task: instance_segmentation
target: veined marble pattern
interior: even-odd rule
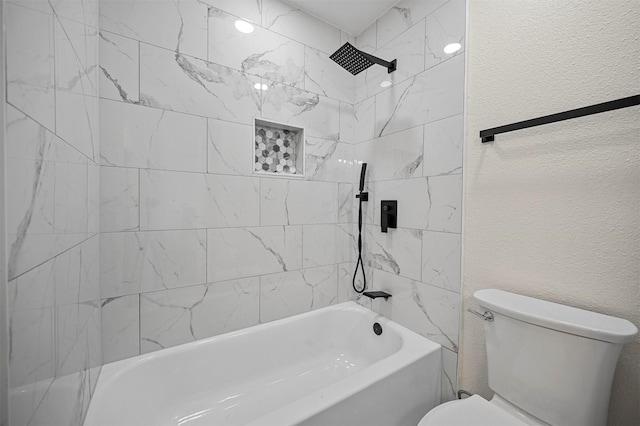
[[[294,87],[273,83],[267,91],[263,92],[262,111],[262,116],[270,120],[282,122],[299,127],[305,127],[305,135],[323,139],[336,140],[340,139],[340,102],[314,93],[301,90]]]
[[[207,58],[207,5],[194,0],[158,0],[153,2],[152,15],[150,15],[150,4],[145,1],[105,1],[100,4],[100,29],[104,30],[178,52],[203,59]]]
[[[89,366],[89,353],[88,349],[89,341],[88,329],[87,325],[93,313],[94,309],[99,309],[99,302],[87,302],[78,304],[61,305],[56,307],[56,376],[62,376],[79,371]]]
[[[54,272],[55,258],[27,272],[15,279],[8,282],[8,306],[9,312],[43,309],[55,305],[55,277]]]
[[[141,230],[174,229],[238,226],[255,226],[259,224],[259,210],[260,180],[256,178],[232,176],[146,170],[141,172],[141,206]]]
[[[218,120],[208,119],[208,173],[239,175],[244,175],[248,176],[252,175],[253,167],[253,130],[251,126]]]
[[[376,136],[381,136],[462,113],[463,109],[464,74],[464,56],[457,56],[404,82],[389,88],[376,96]]]
[[[262,21],[262,6],[263,0],[245,0],[241,1],[235,0],[200,0],[204,3],[214,7],[215,8],[223,10],[229,13],[249,21],[260,25]]]
[[[466,2],[463,0],[450,0],[444,5],[426,17],[425,70],[455,56],[464,54],[465,39],[466,9]],[[460,43],[462,48],[453,54],[446,54],[443,49],[447,45],[455,42]]]
[[[263,9],[262,20],[262,26],[270,30],[298,41],[306,45],[329,54],[337,49],[341,40],[341,31],[337,28],[307,14],[296,8],[278,0],[263,0],[262,5]]]
[[[328,265],[352,261],[356,247],[356,237],[351,232],[351,226],[348,224],[341,225],[331,224],[323,225],[303,225],[303,267],[306,268],[317,266]]]
[[[422,256],[422,282],[459,293],[461,285],[461,235],[448,233],[426,231],[423,233]]]
[[[271,275],[264,275],[260,277],[260,322],[264,323],[293,315],[328,306],[337,302],[337,265],[319,267],[287,272]]]
[[[100,265],[101,275],[102,296],[107,298],[144,292],[206,283],[206,235],[204,230],[177,230],[169,231],[111,233],[101,234],[101,261]]]
[[[44,13],[23,7],[16,4],[7,2],[4,13],[6,44],[7,101],[40,122],[47,128],[51,130],[55,129],[55,102],[54,19],[51,9],[47,5],[48,13]]]
[[[357,187],[350,183],[341,183],[338,187],[338,223],[350,223],[358,220],[357,211],[354,211],[354,203]]]
[[[351,103],[340,102],[340,142],[351,143],[351,144],[356,143],[356,134],[355,136],[356,128],[356,123],[355,116],[354,105]]]
[[[87,186],[88,190],[87,201],[87,237],[98,234],[100,231],[100,219],[101,215],[100,208],[101,198],[100,189],[100,166],[90,161],[87,167]]]
[[[302,226],[273,226],[273,227],[233,228],[211,229],[207,231],[208,247],[207,255],[208,273],[207,282],[214,282],[279,272],[285,272],[302,268]]]
[[[97,49],[93,48],[97,42],[98,33],[97,28],[61,18],[57,15],[55,28],[56,80],[56,86],[58,90],[90,96],[98,96],[97,82],[98,54]]]
[[[180,171],[206,172],[207,164],[207,120],[202,117],[111,101],[100,100],[100,124],[101,164],[106,165]]]
[[[306,142],[305,151],[306,167],[305,171],[307,180],[325,181],[332,182],[341,182],[345,183],[350,182],[353,175],[353,145],[330,140],[325,140],[308,137]]]
[[[354,46],[357,48],[366,52],[375,52],[377,49],[377,22],[375,22],[372,24],[359,35],[356,38]]]
[[[387,180],[405,179],[422,175],[423,150],[423,126],[418,126],[403,131],[358,144],[355,148],[355,157],[360,161],[368,163],[367,173],[368,173],[367,181],[371,182]],[[353,171],[359,176],[360,167]]]
[[[50,3],[58,16],[70,20],[80,23],[87,26],[96,27],[98,26],[98,0],[52,0],[50,1],[44,1],[41,3]]]
[[[378,49],[383,46],[436,10],[450,0],[403,0],[384,15],[377,21],[377,31],[376,36]]]
[[[416,178],[414,179],[405,179],[389,181],[379,181],[372,184],[372,190],[376,195],[376,200],[397,200],[398,204],[397,226],[401,228],[426,229],[428,221],[428,216],[431,206],[429,189],[426,178]],[[373,223],[379,226],[381,215],[381,206],[379,201],[372,204],[373,208]]]
[[[355,122],[354,141],[356,143],[367,141],[374,139],[375,135],[375,97],[371,97],[354,105],[354,118]]]
[[[100,295],[99,243],[100,239],[97,235],[61,254],[53,260],[53,272],[55,283],[55,297],[56,305],[93,301],[99,299]]]
[[[275,179],[262,179],[261,186],[261,197],[260,221],[261,225],[288,225],[322,223],[337,223],[338,184],[332,183]]]
[[[354,79],[353,75],[345,70],[340,66],[329,58],[329,54],[309,47],[304,47],[304,88],[308,91],[321,94],[324,96],[350,103],[354,103]],[[334,48],[338,49],[339,45]]]
[[[9,388],[14,388],[38,382],[55,376],[54,312],[55,308],[46,307],[41,309],[12,312],[10,319],[9,332],[11,349],[9,359]]]
[[[462,115],[458,115],[427,124],[424,129],[424,153],[423,176],[430,176],[456,174],[462,173],[463,150],[464,140],[464,124]]]
[[[100,57],[99,70],[99,83],[100,97],[109,99],[135,103],[139,103],[139,41],[124,37],[104,31],[99,32],[99,53]]]
[[[88,191],[87,184],[88,180],[87,159],[77,151],[36,122],[9,106],[7,113],[7,159],[6,176],[9,183],[7,187],[7,202],[8,208],[7,223],[9,247],[8,260],[8,270],[10,279],[52,258],[57,254],[80,242],[86,237],[87,227]],[[74,205],[75,210],[66,207]]]
[[[356,264],[355,262],[350,262],[346,263],[342,263],[338,265],[338,303],[349,301],[354,301],[357,303],[370,309],[372,308],[372,299],[362,295],[361,293],[356,293],[353,289],[353,274],[355,270]],[[369,267],[365,266],[364,272],[366,279],[366,291],[373,289],[373,273],[374,269]],[[362,289],[364,283],[361,266],[357,270],[356,285],[358,289]]]
[[[98,99],[93,96],[86,96],[64,91],[57,91],[56,96],[56,134],[67,142],[94,162],[98,162],[99,149],[98,142],[99,133],[98,122]]]
[[[252,118],[260,115],[261,95],[254,85],[261,82],[261,78],[247,74],[219,65],[171,51],[144,44],[140,45],[140,103],[154,107],[246,124],[250,123]]]
[[[394,296],[387,301],[377,300],[373,302],[373,310],[444,346],[444,347],[457,353],[458,343],[460,298],[459,294],[425,284],[420,282],[397,276],[375,269],[374,274],[375,289],[385,291]]]
[[[375,225],[365,225],[363,228],[363,237],[364,243],[363,256],[365,265],[377,269],[389,272],[389,273],[413,279],[420,280],[421,276],[421,255],[422,231],[402,228],[390,229],[387,234],[380,232],[380,227]]]
[[[28,425],[34,413],[51,387],[55,378],[51,377],[47,379],[41,380],[37,382],[15,387],[9,389],[9,405],[11,408],[10,418],[13,425]]]
[[[30,425],[77,425],[81,424],[87,412],[91,397],[92,383],[92,377],[96,377],[92,369],[87,369],[71,374],[56,378],[51,384],[46,394],[32,416],[29,422]]]
[[[103,361],[106,363],[112,362],[134,356],[139,355],[140,351],[139,323],[140,319],[139,310],[139,294],[110,298],[102,301],[102,316],[103,332],[102,336],[103,342]]]
[[[449,176],[437,176],[427,178],[431,203],[431,207],[429,211],[427,229],[437,231],[461,233],[462,179],[462,175],[451,175]]]
[[[395,83],[401,82],[418,74],[424,70],[425,40],[424,42],[425,24],[421,21],[399,36],[376,51],[371,53],[372,54],[387,61],[397,60],[399,64],[396,71],[390,74],[387,71],[385,67],[374,65],[354,78],[356,78],[356,99],[360,100],[365,99],[385,90],[380,85],[381,81],[389,80]]]
[[[442,403],[458,399],[457,398],[457,392],[458,388],[457,383],[457,371],[458,353],[446,349],[442,349],[442,355],[441,400]]]
[[[259,76],[271,81],[297,87],[303,87],[305,80],[305,48],[301,43],[265,29],[259,26],[254,26],[254,31],[249,34],[242,33],[236,30],[234,24],[238,18],[212,6],[209,10],[208,54],[208,61],[250,74]],[[234,46],[230,50],[229,46]]]
[[[222,282],[189,287],[173,290],[154,292],[141,295],[140,308],[140,344],[141,354],[212,336],[258,324],[259,288],[258,277],[241,280]],[[216,313],[215,319],[210,318],[212,311]]]
[[[100,208],[101,212],[100,219],[100,230],[103,232],[126,231],[139,230],[139,207],[140,203],[139,198],[139,171],[136,169],[113,167],[100,167],[100,171],[101,175],[100,180]]]

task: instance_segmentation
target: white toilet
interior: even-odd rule
[[[623,345],[633,340],[639,329],[626,320],[494,289],[479,290],[473,295],[484,313],[479,320],[484,319],[487,354],[489,387],[495,392],[493,398],[488,401],[477,395],[437,406],[424,416],[418,426],[527,425],[578,425],[585,426],[606,425],[611,386],[618,358]]]

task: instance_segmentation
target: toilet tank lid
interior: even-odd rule
[[[619,344],[630,343],[638,332],[637,327],[627,320],[573,307],[495,289],[484,289],[475,292],[474,297],[480,306],[508,317],[555,330],[589,338]]]

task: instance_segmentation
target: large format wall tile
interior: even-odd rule
[[[288,225],[322,223],[333,223],[337,222],[338,185],[331,183],[276,179],[262,179],[261,188],[261,225]]]
[[[390,180],[405,179],[422,175],[423,149],[423,126],[418,126],[403,131],[358,144],[355,148],[355,158],[359,161],[368,163],[367,174],[367,181],[372,182],[384,180]]]
[[[304,83],[305,55],[304,45],[291,39],[257,26],[252,33],[247,34],[237,31],[233,25],[238,18],[214,7],[209,10],[208,61],[225,66],[250,74],[256,75],[275,82],[297,87],[302,87]],[[232,50],[228,46],[233,46]]]
[[[110,99],[134,103],[139,102],[139,42],[135,40],[104,31],[99,32],[99,53],[100,57],[99,66],[99,89],[100,97]]]
[[[313,268],[287,272],[271,275],[263,275],[260,279],[260,322],[263,323],[328,306],[337,302],[337,265],[331,265],[317,268]]]
[[[462,55],[464,51],[465,42],[464,38],[465,34],[466,16],[466,2],[463,0],[450,0],[444,5],[426,17],[425,69],[432,67],[454,56]],[[453,54],[448,54],[444,53],[444,47],[451,43],[457,43],[461,44],[462,48]]]
[[[376,136],[381,136],[462,113],[463,109],[464,69],[464,56],[458,56],[439,65],[423,72],[405,82],[395,85],[376,96]]]
[[[427,124],[424,128],[424,151],[423,176],[429,176],[456,174],[461,174],[462,172],[464,134],[463,115],[457,115],[448,118]]]
[[[110,233],[101,235],[101,261],[100,265],[101,275],[102,297],[106,298],[164,289],[206,283],[206,235],[204,230],[179,230],[171,231]]]
[[[139,198],[140,191],[139,182],[139,170],[135,169],[115,167],[100,167],[100,207],[101,211],[100,220],[100,230],[103,232],[126,231],[132,231],[139,230],[139,207],[140,203]]]
[[[208,173],[239,175],[252,175],[254,166],[252,151],[254,147],[254,138],[252,126],[218,120],[208,119]]]
[[[140,342],[141,354],[212,336],[258,324],[259,278],[247,279],[188,287],[180,289],[148,293],[141,295],[140,308]],[[211,315],[212,311],[216,313],[215,319]]]
[[[379,313],[442,345],[446,348],[456,352],[458,347],[459,319],[459,310],[460,298],[459,294],[425,284],[420,282],[397,276],[375,269],[374,274],[375,289],[385,291],[393,295],[388,301],[377,300],[373,302],[373,310]]]
[[[356,242],[355,238],[351,233],[351,227],[348,223],[343,225],[330,224],[326,225],[303,225],[303,268],[325,265],[329,265],[346,262],[353,260],[354,253],[356,249]]]
[[[446,3],[450,0],[403,0],[391,9],[377,21],[377,47],[380,48],[417,23]]]
[[[171,172],[147,170],[141,172],[140,186],[141,190],[141,230],[176,229],[239,226],[255,226],[259,224],[259,206],[260,183],[258,178],[191,173]]]
[[[309,47],[305,47],[304,52],[304,61],[305,65],[304,76],[304,88],[308,91],[321,94],[324,96],[350,103],[354,103],[354,77],[335,62],[329,59],[329,54]],[[339,48],[336,45],[335,49]]]
[[[428,215],[428,220],[427,229],[437,231],[460,233],[461,229],[462,185],[462,175],[451,175],[449,176],[437,176],[427,178],[428,182],[431,205]]]
[[[397,275],[417,280],[421,279],[421,255],[422,231],[402,228],[393,229],[389,229],[388,233],[382,233],[379,226],[371,225],[366,225],[363,230],[364,248],[364,259],[365,265]]]
[[[100,101],[100,127],[101,159],[102,165],[197,172],[206,172],[207,154],[207,120],[201,117],[105,100]]]
[[[139,308],[139,294],[110,298],[102,301],[103,346],[103,361],[106,363],[113,362],[140,354],[140,342],[139,333],[140,329]]]
[[[372,96],[384,90],[380,85],[381,82],[387,80],[397,83],[401,82],[418,74],[424,70],[424,61],[425,43],[424,39],[425,27],[424,22],[420,22],[387,44],[373,52],[370,53],[386,61],[397,60],[398,65],[397,70],[390,74],[385,67],[377,65],[372,66],[356,77],[356,99],[361,100]]]
[[[202,0],[202,3],[204,3],[227,12],[236,16],[257,24],[260,25],[262,21],[262,0],[248,0],[244,1],[232,0]]]
[[[428,221],[428,216],[431,206],[429,187],[425,178],[415,178],[413,179],[404,179],[388,181],[381,181],[373,183],[372,190],[376,195],[376,200],[397,200],[398,207],[397,222],[397,226],[401,228],[426,229]],[[381,219],[381,203],[376,201],[373,205],[373,223],[379,226]]]
[[[310,180],[334,182],[342,182],[346,183],[351,182],[353,175],[353,145],[330,140],[325,140],[308,137],[305,149],[305,156],[306,166],[305,171],[306,179]]]
[[[47,6],[44,13],[30,9],[11,3],[7,3],[4,13],[6,43],[7,101],[33,118],[50,130],[55,130],[55,120],[54,19],[51,9]]]
[[[245,277],[249,277],[278,272],[285,272],[302,268],[302,226],[275,226],[273,227],[238,228],[230,228],[212,229],[207,231],[208,247],[207,257],[208,273],[207,281],[214,282]]]
[[[263,95],[262,114],[265,118],[305,128],[305,135],[323,139],[336,140],[340,139],[340,102],[336,100],[310,92],[305,91],[289,86],[273,83]]]
[[[61,19],[58,15],[54,29],[56,37],[55,41],[56,65],[56,86],[58,90],[90,96],[98,96],[97,75],[98,59],[96,45],[98,38],[98,33],[95,27],[85,25],[66,19]]]
[[[422,282],[456,292],[460,293],[461,279],[461,235],[448,233],[424,231],[423,235],[422,254]]]
[[[262,26],[276,32],[298,41],[304,44],[329,54],[340,48],[341,32],[338,28],[334,27],[307,14],[298,9],[279,0],[263,0],[262,5],[263,9],[262,20]]]
[[[207,6],[194,0],[158,0],[151,3],[144,1],[113,1],[107,0],[100,3],[100,28],[107,31],[195,57],[206,59],[207,27]]]
[[[143,104],[159,108],[247,124],[251,122],[252,118],[260,115],[260,94],[254,85],[261,82],[261,78],[249,75],[233,69],[145,44],[140,45],[140,100]]]

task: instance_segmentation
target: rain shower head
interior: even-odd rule
[[[378,64],[386,67],[389,73],[396,71],[397,61],[396,59],[390,62],[385,61],[362,51],[356,48],[348,42],[347,42],[329,57],[342,67],[354,75],[356,75],[373,65]]]

